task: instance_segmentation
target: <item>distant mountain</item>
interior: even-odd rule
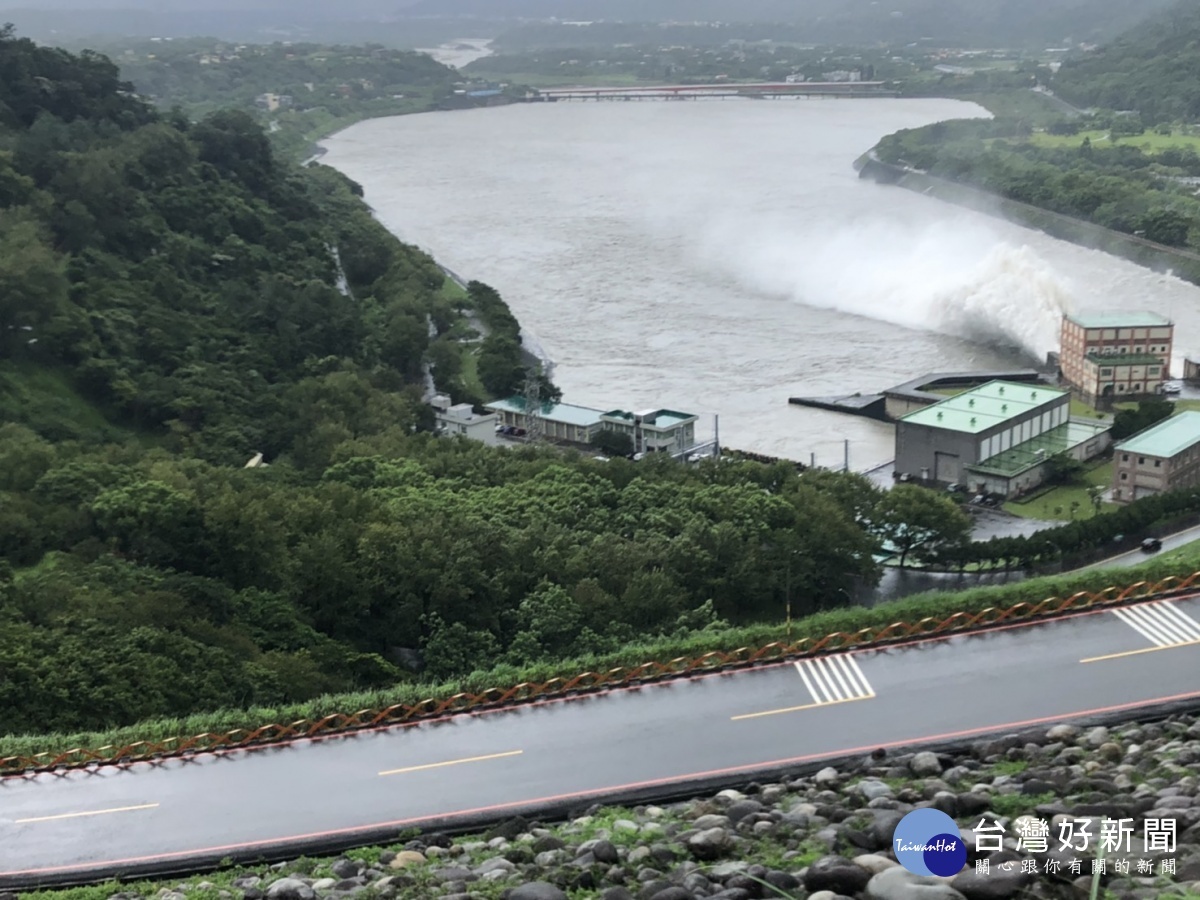
[[[193,0],[0,0],[0,21],[14,21],[25,35],[53,41],[92,35],[153,36],[210,36],[244,41],[299,40],[354,42],[374,41],[399,46],[425,46],[459,37],[493,37],[522,23],[547,21],[783,23],[800,27],[804,40],[815,42],[873,43],[930,39],[941,42],[994,47],[1105,41],[1169,4],[1171,0],[847,0],[343,0],[333,4],[322,0],[210,0],[206,3]],[[585,44],[593,41],[585,28],[575,32]]]
[[[558,19],[575,21],[676,22],[774,22],[806,25],[813,41],[869,41],[928,38],[995,45],[1033,42],[1092,41],[1110,38],[1152,13],[1168,6],[1173,0],[1029,0],[798,0],[421,0],[406,11],[409,16],[475,17],[493,19],[500,15],[528,20]]]
[[[1176,121],[1194,123],[1200,120],[1200,5],[1189,0],[1151,18],[1094,52],[1066,62],[1054,80],[1055,91],[1077,105],[1122,110],[1137,110],[1147,124]]]

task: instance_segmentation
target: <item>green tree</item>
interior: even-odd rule
[[[67,296],[68,283],[66,278],[64,261],[54,253],[48,244],[43,230],[27,210],[0,210],[0,358],[13,355],[17,348],[41,339],[43,327],[58,313]]]
[[[1084,464],[1070,454],[1064,451],[1047,458],[1045,464],[1046,469],[1045,483],[1053,485],[1065,485],[1077,483],[1082,477],[1085,470]]]
[[[425,663],[430,676],[446,679],[465,676],[472,672],[486,670],[494,664],[500,652],[497,640],[491,632],[479,629],[472,629],[462,622],[447,622],[436,614],[431,614],[426,622],[429,632],[423,647]]]
[[[900,551],[900,566],[905,566],[910,553],[920,559],[928,559],[944,548],[953,548],[968,540],[973,526],[970,517],[948,498],[938,493],[917,486],[901,484],[886,492],[876,507],[871,526],[878,535]]]
[[[603,453],[609,456],[622,456],[627,457],[634,454],[634,444],[633,439],[629,434],[609,429],[603,429],[598,433],[593,445]]]

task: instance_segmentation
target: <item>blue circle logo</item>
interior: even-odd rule
[[[893,839],[893,849],[899,863],[907,870],[917,875],[948,877],[958,874],[967,863],[967,849],[956,824],[946,813],[930,808],[921,808],[908,813],[896,826]]]

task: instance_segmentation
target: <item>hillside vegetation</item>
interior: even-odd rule
[[[492,328],[478,358],[480,379],[498,391],[519,380],[517,326],[498,295],[483,284],[453,292],[433,260],[397,242],[372,219],[355,185],[328,168],[296,169],[277,160],[261,128],[242,111],[218,111],[196,122],[142,103],[106,57],[38,47],[6,30],[0,37],[0,704],[9,733],[108,728],[148,718],[303,701],[329,692],[380,688],[415,676],[396,663],[423,653],[426,677],[454,679],[497,662],[546,662],[733,620],[779,619],[790,591],[797,615],[845,600],[855,577],[874,578],[877,541],[864,527],[878,494],[860,478],[751,462],[685,468],[668,459],[600,462],[550,449],[502,449],[434,437],[422,398],[427,360],[442,378],[451,369],[465,305]],[[270,466],[244,468],[260,452]]]
[[[1097,50],[1065,62],[1053,81],[1054,89],[1077,106],[1137,111],[1145,124],[1178,122],[1195,123],[1200,120],[1200,5],[1182,1],[1166,12],[1153,17]]]
[[[882,160],[923,170],[935,176],[976,186],[1008,198],[1174,248],[1200,252],[1200,204],[1193,183],[1200,173],[1196,126],[1200,113],[1200,85],[1195,76],[1200,64],[1200,7],[1183,3],[1146,21],[1099,50],[1068,59],[1055,76],[1046,67],[1023,72],[1031,83],[1049,84],[1067,100],[1091,108],[1081,113],[1062,112],[1044,96],[1015,86],[1011,93],[1046,101],[1036,115],[1023,104],[1009,113],[1000,108],[994,119],[944,122],[887,136],[876,148]],[[942,76],[933,91],[948,96],[968,96],[974,76]],[[1195,278],[1178,265],[1184,277]]]

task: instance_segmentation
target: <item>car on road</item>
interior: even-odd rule
[[[1141,551],[1148,553],[1152,553],[1160,551],[1162,548],[1162,541],[1157,538],[1146,538],[1141,544]]]

